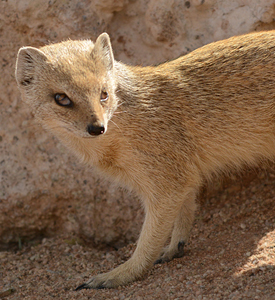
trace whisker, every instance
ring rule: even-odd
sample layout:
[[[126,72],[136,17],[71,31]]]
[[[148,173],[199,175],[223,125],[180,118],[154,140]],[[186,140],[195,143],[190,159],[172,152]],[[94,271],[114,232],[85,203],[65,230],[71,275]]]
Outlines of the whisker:
[[[124,104],[126,102],[124,101],[120,103],[117,107],[117,108]]]
[[[108,121],[110,121],[119,129],[122,134],[123,134],[119,126],[111,119]]]
[[[113,115],[123,113],[128,112],[126,111],[117,111],[119,112],[116,111],[112,114],[115,114]]]

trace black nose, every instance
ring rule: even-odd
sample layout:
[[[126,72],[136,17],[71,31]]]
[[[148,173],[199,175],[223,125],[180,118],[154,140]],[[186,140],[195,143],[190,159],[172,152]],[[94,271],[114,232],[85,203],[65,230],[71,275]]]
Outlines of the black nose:
[[[90,135],[99,135],[104,133],[105,131],[104,125],[96,125],[90,124],[87,126],[87,130]]]

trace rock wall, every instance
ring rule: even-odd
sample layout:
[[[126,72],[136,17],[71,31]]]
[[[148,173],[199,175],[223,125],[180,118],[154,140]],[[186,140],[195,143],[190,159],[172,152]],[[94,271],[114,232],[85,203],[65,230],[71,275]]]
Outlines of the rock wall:
[[[207,43],[232,36],[256,30],[275,29],[275,0],[193,0],[188,1],[178,0],[115,0],[44,1],[38,0],[5,0],[0,2],[0,164],[0,247],[5,247],[11,243],[57,234],[63,232],[75,234],[91,242],[109,244],[118,247],[136,239],[143,219],[143,215],[140,204],[136,198],[98,177],[91,169],[87,169],[70,156],[59,142],[35,123],[28,108],[21,102],[14,78],[14,68],[17,51],[23,45],[41,46],[48,43],[69,39],[96,38],[101,32],[106,31],[110,34],[116,59],[127,63],[145,65],[159,63],[185,54]]]

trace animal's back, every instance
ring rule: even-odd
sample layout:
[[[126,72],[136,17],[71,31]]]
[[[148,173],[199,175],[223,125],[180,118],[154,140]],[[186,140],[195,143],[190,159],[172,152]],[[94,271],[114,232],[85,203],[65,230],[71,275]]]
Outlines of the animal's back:
[[[193,91],[189,104],[191,109],[198,118],[194,128],[198,128],[200,135],[197,143],[201,145],[200,149],[214,166],[221,164],[240,166],[242,163],[253,164],[264,158],[273,159],[275,154],[275,74],[275,32],[264,32],[235,37],[206,46],[192,53],[191,57],[199,63],[193,63],[194,69],[188,70],[188,75],[190,87],[189,92]]]
[[[208,45],[178,59],[161,65],[155,68],[150,67],[132,69],[139,79],[132,82],[139,90],[138,96],[132,99],[135,116],[128,111],[130,116],[127,122],[138,125],[133,131],[139,148],[146,148],[148,152],[154,152],[159,158],[164,155],[167,161],[184,166],[185,157],[198,167],[200,173],[207,177],[213,172],[232,167],[240,167],[244,164],[255,164],[264,158],[273,159],[275,154],[275,78],[274,74],[275,58],[275,32],[265,32],[236,37]]]

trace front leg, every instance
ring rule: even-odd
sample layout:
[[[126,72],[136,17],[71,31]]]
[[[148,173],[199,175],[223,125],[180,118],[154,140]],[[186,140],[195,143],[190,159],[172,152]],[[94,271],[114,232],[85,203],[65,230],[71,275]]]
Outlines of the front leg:
[[[104,274],[100,274],[93,277],[86,283],[79,286],[76,290],[94,288],[94,289],[107,288],[113,288],[124,285],[136,280],[144,275],[153,265],[155,261],[159,256],[163,247],[169,236],[172,230],[173,224],[180,207],[180,203],[167,199],[162,201],[158,200],[150,201],[146,206],[146,215],[139,240],[138,239],[137,247],[132,257],[128,261],[109,272]]]

